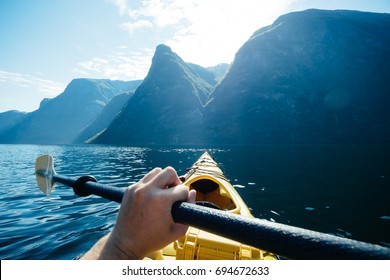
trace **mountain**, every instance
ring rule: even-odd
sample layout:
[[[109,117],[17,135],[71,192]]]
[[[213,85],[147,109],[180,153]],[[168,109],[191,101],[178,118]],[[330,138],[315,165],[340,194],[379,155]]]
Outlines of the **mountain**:
[[[196,64],[190,63],[186,63],[187,67],[194,73],[202,79],[209,83],[211,86],[215,86],[221,80],[222,80],[228,68],[229,64],[222,63],[215,66],[205,68]]]
[[[213,73],[217,82],[220,82],[224,77],[228,70],[230,65],[225,63],[222,63],[215,66],[207,67],[207,69]]]
[[[144,81],[137,89],[131,99],[106,130],[96,137],[92,143],[129,144],[135,145],[142,144],[158,144],[191,143],[199,142],[200,134],[199,129],[203,119],[203,106],[207,101],[211,90],[216,82],[214,76],[205,68],[195,65],[186,63],[166,45],[158,45],[153,57],[151,67]]]
[[[0,114],[0,135],[6,131],[20,123],[26,116],[27,113],[14,110],[13,110],[1,113]],[[0,143],[2,142],[0,137]]]
[[[134,93],[134,91],[128,92],[116,95],[112,99],[104,108],[101,114],[88,126],[83,130],[74,142],[77,143],[83,143],[85,142],[103,130],[106,129],[115,117],[122,109],[126,103],[127,103]]]
[[[26,115],[24,119],[18,124],[5,131],[0,137],[0,141],[4,143],[19,143],[42,144],[68,144],[73,142],[78,136],[81,130],[87,126],[98,117],[107,103],[116,95],[124,91],[128,91],[133,90],[139,85],[140,81],[125,82],[119,81],[84,79],[74,79],[66,88],[64,92],[55,98],[48,100],[43,100],[40,105],[39,109]]]
[[[271,25],[260,29],[239,49],[225,77],[210,95],[210,99],[205,109],[205,143],[273,144],[306,143],[311,144],[330,143],[345,144],[390,143],[390,82],[390,14],[382,14],[340,10],[334,11],[314,10],[291,13],[280,17]]]
[[[390,49],[390,14],[385,14],[338,10],[334,11],[318,10],[308,10],[282,15],[271,25],[257,30],[238,51],[232,64],[206,68],[185,62],[166,45],[157,46],[147,77],[142,81],[130,82],[84,79],[74,79],[62,94],[53,99],[43,100],[38,111],[26,114],[8,112],[0,114],[0,143],[13,143],[66,144],[88,140],[93,143],[136,145],[161,144],[386,144],[390,143]],[[134,91],[132,97],[119,94]]]

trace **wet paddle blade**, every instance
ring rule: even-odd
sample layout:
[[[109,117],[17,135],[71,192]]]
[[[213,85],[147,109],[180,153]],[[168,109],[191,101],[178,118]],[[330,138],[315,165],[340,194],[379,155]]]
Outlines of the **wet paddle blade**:
[[[50,196],[52,190],[55,184],[55,183],[52,179],[55,174],[54,167],[54,161],[52,156],[50,155],[42,155],[36,159],[35,168],[35,172],[38,185],[41,191],[47,195],[48,196]]]

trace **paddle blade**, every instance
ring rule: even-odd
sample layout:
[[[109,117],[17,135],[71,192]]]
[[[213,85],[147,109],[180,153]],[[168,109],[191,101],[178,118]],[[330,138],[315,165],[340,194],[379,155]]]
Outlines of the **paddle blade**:
[[[41,191],[47,195],[48,196],[50,196],[52,190],[55,184],[55,183],[52,179],[55,174],[54,167],[54,161],[52,156],[50,155],[42,155],[36,159],[35,168],[35,172],[38,185]]]

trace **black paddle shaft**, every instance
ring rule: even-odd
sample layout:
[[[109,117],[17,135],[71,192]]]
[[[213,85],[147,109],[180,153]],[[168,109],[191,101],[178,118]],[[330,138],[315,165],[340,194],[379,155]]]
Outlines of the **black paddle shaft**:
[[[121,203],[124,193],[124,189],[108,185],[97,183],[97,181],[94,177],[89,175],[80,177],[78,179],[74,179],[61,175],[55,174],[52,179],[53,181],[61,183],[73,188],[74,192],[78,195],[83,197],[88,196],[92,194],[105,198],[111,201],[115,201],[116,202]]]
[[[239,215],[233,214],[223,211],[184,202],[176,202],[172,208],[172,214],[174,222],[184,224],[208,231],[276,254],[291,259],[390,259],[390,249],[380,246],[357,241],[295,227],[254,218],[246,218]],[[75,193],[81,196],[86,196],[93,194],[121,204],[125,189],[97,183],[95,178],[91,176],[85,176],[75,179],[56,174],[52,176],[52,180],[72,187]]]
[[[187,203],[178,202],[173,205],[172,213],[174,221],[199,228],[265,250],[290,259],[328,259],[332,260],[341,259],[390,259],[390,249],[385,247],[380,246],[357,241],[295,227],[254,218],[246,218],[239,215],[231,214],[224,211],[204,207]]]

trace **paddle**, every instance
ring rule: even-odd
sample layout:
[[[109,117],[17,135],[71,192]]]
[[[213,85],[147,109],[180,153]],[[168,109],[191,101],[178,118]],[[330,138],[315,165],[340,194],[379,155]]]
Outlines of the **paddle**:
[[[300,228],[253,218],[248,218],[222,211],[184,202],[176,202],[172,208],[172,215],[175,222],[185,224],[241,242],[276,254],[291,259],[390,259],[390,249],[382,246],[366,243]],[[86,196],[92,194],[120,203],[124,193],[124,189],[97,183],[95,178],[91,176],[85,176],[75,179],[57,174],[54,170],[54,162],[52,156],[44,155],[37,158],[35,168],[35,172],[39,188],[49,196],[56,182],[71,186],[75,193],[81,196]]]

